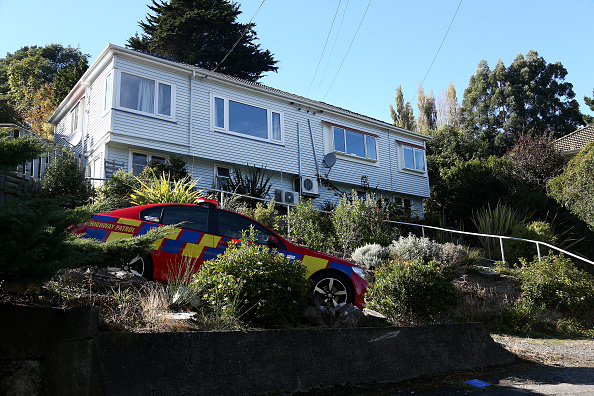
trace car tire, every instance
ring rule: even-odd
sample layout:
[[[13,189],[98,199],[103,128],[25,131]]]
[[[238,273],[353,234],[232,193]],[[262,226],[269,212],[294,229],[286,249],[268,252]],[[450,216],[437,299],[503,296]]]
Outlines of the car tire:
[[[345,303],[352,304],[354,301],[354,289],[351,280],[345,275],[335,272],[322,272],[311,277],[312,283],[311,293],[314,298],[314,302],[321,303],[327,306],[336,306],[341,303]]]
[[[149,255],[142,257],[138,256],[127,264],[129,271],[150,281],[153,280],[154,267],[151,256]]]

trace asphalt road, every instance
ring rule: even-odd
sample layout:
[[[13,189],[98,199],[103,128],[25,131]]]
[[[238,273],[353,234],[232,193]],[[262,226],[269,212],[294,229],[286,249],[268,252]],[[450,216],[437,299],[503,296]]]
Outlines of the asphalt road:
[[[472,394],[493,396],[500,395],[594,395],[594,342],[577,340],[549,340],[527,339],[495,336],[494,339],[519,357],[517,362],[509,365],[474,371],[461,371],[434,378],[422,378],[395,384],[367,385],[352,387],[339,387],[308,393],[312,396],[345,396],[349,395],[372,396],[403,395],[461,395]],[[488,385],[484,389],[465,383],[473,380],[478,380]]]

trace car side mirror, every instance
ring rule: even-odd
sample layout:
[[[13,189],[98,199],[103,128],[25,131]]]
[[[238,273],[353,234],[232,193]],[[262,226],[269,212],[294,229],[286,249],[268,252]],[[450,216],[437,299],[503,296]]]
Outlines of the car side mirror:
[[[267,246],[273,248],[278,248],[280,244],[279,245],[279,241],[276,237],[272,236],[269,236],[267,240]]]

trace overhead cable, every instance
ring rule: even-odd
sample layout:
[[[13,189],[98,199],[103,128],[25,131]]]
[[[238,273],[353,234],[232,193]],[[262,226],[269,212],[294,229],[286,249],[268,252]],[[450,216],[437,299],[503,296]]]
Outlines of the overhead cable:
[[[261,4],[256,12],[249,22],[244,30],[241,35],[224,57],[217,65],[212,71],[215,72],[218,68],[227,58],[236,47],[238,44],[243,38],[247,32],[250,28],[253,21],[260,11],[266,0],[263,0]]]
[[[341,69],[342,65],[343,65],[356,37],[361,26],[364,20],[371,3],[371,0],[369,0],[368,4],[359,24],[357,29],[346,52],[340,65],[331,83],[323,97],[322,100],[323,101],[330,90],[337,76]]]

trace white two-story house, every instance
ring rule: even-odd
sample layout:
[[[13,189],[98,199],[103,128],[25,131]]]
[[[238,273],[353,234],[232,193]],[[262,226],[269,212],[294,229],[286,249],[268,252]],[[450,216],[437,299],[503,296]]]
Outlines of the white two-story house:
[[[135,51],[109,44],[59,106],[48,121],[55,126],[56,143],[68,142],[82,157],[89,177],[95,180],[109,179],[118,168],[139,173],[150,160],[165,161],[172,153],[186,159],[188,171],[201,188],[218,188],[220,181],[233,175],[234,166],[253,165],[264,168],[271,176],[271,191],[276,193],[275,201],[290,202],[299,194],[313,198],[318,204],[326,200],[337,201],[341,192],[374,190],[398,198],[420,216],[423,212],[423,199],[429,196],[429,182],[426,169],[425,144],[429,137],[363,115],[266,86],[213,72],[165,58]]]

